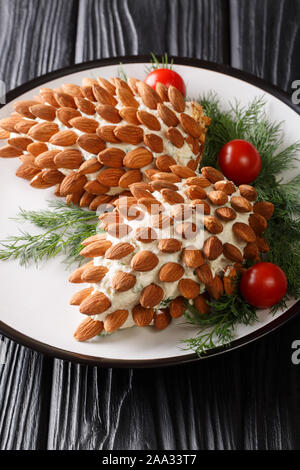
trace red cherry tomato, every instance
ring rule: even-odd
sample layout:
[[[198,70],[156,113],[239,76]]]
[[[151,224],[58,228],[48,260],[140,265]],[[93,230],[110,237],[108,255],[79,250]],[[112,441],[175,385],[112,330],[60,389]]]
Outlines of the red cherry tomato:
[[[175,87],[185,96],[185,84],[181,76],[176,72],[170,69],[161,68],[154,70],[147,75],[144,81],[155,90],[157,82],[162,82],[167,88],[171,85]]]
[[[219,153],[218,161],[221,169],[226,177],[237,185],[249,183],[253,182],[259,174],[261,169],[261,158],[255,146],[245,140],[237,139],[229,142],[222,147]]]
[[[269,262],[260,262],[251,267],[243,274],[240,285],[241,294],[249,304],[259,308],[268,308],[280,301],[287,291],[287,280],[285,275],[281,268],[274,264]]]

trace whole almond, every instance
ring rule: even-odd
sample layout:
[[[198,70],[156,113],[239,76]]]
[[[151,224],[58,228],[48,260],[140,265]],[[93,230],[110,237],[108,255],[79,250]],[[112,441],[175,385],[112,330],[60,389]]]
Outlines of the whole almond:
[[[86,99],[81,96],[76,96],[75,98],[74,96],[75,103],[80,111],[85,114],[88,115],[94,115],[95,113],[95,106],[91,101]]]
[[[126,124],[121,126],[117,126],[114,131],[115,136],[122,142],[128,143],[133,145],[137,145],[139,143],[143,140],[143,130],[141,127],[129,124]]]
[[[37,156],[44,152],[48,151],[48,145],[42,142],[34,142],[30,144],[29,144],[27,148],[27,151],[31,154],[36,157]]]
[[[30,180],[40,172],[40,169],[39,169],[32,165],[26,163],[22,163],[16,171],[16,176],[28,180]]]
[[[265,217],[258,213],[253,213],[255,214],[250,214],[249,219],[249,224],[255,233],[255,234],[260,235],[266,230],[267,226],[267,221]]]
[[[116,92],[118,98],[124,106],[128,106],[137,108],[139,107],[139,103],[135,99],[133,95],[132,91],[127,89],[122,86],[120,87],[121,86],[117,87]]]
[[[195,172],[192,170],[182,165],[175,164],[175,165],[170,166],[171,172],[183,179],[195,176]]]
[[[269,246],[267,242],[264,238],[260,236],[256,236],[256,243],[260,252],[265,253],[269,251],[270,250]]]
[[[115,143],[120,143],[119,138],[118,140],[113,131],[117,128],[116,127],[115,125],[103,125],[99,127],[98,128],[96,132],[99,137],[106,142]]]
[[[171,171],[169,167],[173,165],[177,163],[176,162],[173,157],[172,157],[168,155],[160,155],[160,156],[156,158],[155,162],[156,166],[159,170],[168,172]]]
[[[78,117],[72,118],[69,122],[70,125],[75,128],[85,133],[95,133],[97,128],[98,128],[99,122],[94,119],[88,118],[81,116],[83,117]]]
[[[254,242],[250,242],[252,243],[249,243],[245,246],[243,251],[243,255],[245,259],[254,259],[258,257],[259,255],[259,250],[256,243]]]
[[[125,172],[125,170],[118,168],[108,168],[100,172],[97,178],[99,182],[103,184],[111,187],[115,187],[118,186],[119,180]]]
[[[132,316],[133,320],[137,326],[142,327],[144,327],[150,324],[153,319],[154,313],[154,312],[153,308],[145,308],[138,304],[133,308],[132,312]]]
[[[117,104],[117,100],[113,97],[113,95],[99,85],[98,84],[94,84],[92,88],[94,96],[98,102],[104,105],[110,105],[114,106]]]
[[[173,238],[170,238],[166,239],[161,239],[159,242],[158,246],[159,250],[163,253],[174,253],[180,251],[182,247],[182,243],[178,240]]]
[[[61,196],[65,196],[69,194],[72,194],[77,193],[81,190],[82,190],[87,181],[86,175],[82,175],[77,172],[72,172],[65,176],[65,177],[61,184],[60,190]]]
[[[141,272],[145,272],[150,271],[156,267],[159,261],[158,257],[153,253],[150,251],[145,250],[139,252],[132,258],[131,262],[131,266],[133,270]]]
[[[201,168],[201,171],[204,177],[213,183],[215,183],[219,181],[224,180],[224,175],[219,171],[213,167],[208,166],[206,167]]]
[[[111,303],[107,296],[104,293],[96,291],[85,299],[83,301],[80,305],[79,309],[80,313],[82,313],[88,315],[93,315],[100,314],[106,311],[111,305]]]
[[[1,128],[0,129],[0,140],[4,140],[9,138],[10,136],[10,132],[7,131]]]
[[[223,246],[223,255],[228,259],[235,262],[242,263],[243,261],[243,256],[240,250],[234,245],[230,243],[224,243]]]
[[[142,147],[138,147],[138,148],[132,150],[125,155],[123,162],[124,166],[128,168],[135,169],[143,168],[143,167],[148,165],[152,162],[153,158],[153,154],[147,149]]]
[[[175,228],[175,232],[180,236],[185,239],[194,239],[199,231],[199,227],[195,224],[191,222],[184,222],[180,223],[177,223],[176,227]]]
[[[96,195],[90,204],[89,206],[89,210],[94,211],[96,211],[97,210],[99,206],[103,206],[103,210],[107,210],[107,205],[110,201],[111,200],[111,196],[105,195]]]
[[[149,129],[152,130],[158,131],[162,128],[159,121],[153,114],[143,110],[139,110],[136,114],[138,121]]]
[[[151,178],[152,181],[166,181],[170,183],[177,183],[181,182],[181,178],[178,176],[172,173],[162,172],[155,172]]]
[[[253,242],[257,239],[254,232],[252,228],[248,225],[244,223],[238,222],[237,222],[233,224],[233,231],[237,238],[244,241],[248,243]]]
[[[151,225],[155,228],[159,228],[161,229],[170,227],[174,223],[172,219],[168,216],[164,214],[160,213],[159,214],[155,214],[151,216]]]
[[[38,102],[33,100],[28,100],[26,101],[20,101],[13,104],[15,105],[13,105],[16,112],[22,116],[23,116],[30,119],[30,118],[34,118],[36,116],[30,111],[30,107],[34,106],[34,105],[38,104]]]
[[[183,95],[180,92],[177,88],[171,85],[168,88],[168,97],[173,107],[177,112],[182,113],[185,109],[185,103]]]
[[[149,190],[147,186],[145,187],[143,183],[140,187],[139,183],[135,183],[137,184],[133,184],[130,186],[130,190],[133,196],[136,200],[138,200],[142,198],[149,198],[156,199],[152,194],[150,190]]]
[[[139,94],[140,95],[145,106],[151,109],[156,109],[158,104],[161,100],[159,96],[149,85],[144,82],[140,81],[139,80],[136,84],[137,89]]]
[[[107,274],[108,270],[106,267],[102,266],[88,266],[83,272],[81,277],[84,282],[95,283],[100,282],[104,277]]]
[[[15,126],[15,130],[11,132],[15,132],[23,134],[28,134],[29,130],[36,125],[36,121],[27,120],[23,119],[25,120],[21,120],[15,123],[14,128]]]
[[[159,272],[159,278],[161,282],[173,282],[177,281],[182,277],[184,273],[184,269],[180,264],[173,262],[168,262],[162,266]]]
[[[241,195],[242,196],[248,200],[251,201],[255,201],[257,197],[257,193],[256,189],[252,186],[244,184],[239,186],[239,190]]]
[[[97,108],[97,112],[100,116],[103,119],[108,122],[113,123],[118,123],[122,120],[121,119],[119,112],[114,106],[110,105],[99,105]]]
[[[205,294],[201,294],[195,298],[194,301],[194,306],[199,313],[202,314],[208,314],[210,311],[210,307],[207,302],[207,297]]]
[[[180,148],[184,145],[184,140],[183,136],[179,130],[177,128],[173,127],[169,127],[166,132],[166,135],[167,137],[175,147]]]
[[[128,310],[118,310],[114,312],[107,315],[104,321],[104,328],[107,333],[112,333],[117,330],[124,324],[127,319],[129,314]]]
[[[52,121],[55,119],[56,115],[56,109],[54,106],[42,104],[34,104],[36,105],[30,107],[29,109],[33,116],[47,121]]]
[[[172,300],[170,303],[169,308],[169,312],[172,318],[178,318],[182,316],[185,311],[185,299],[182,297],[177,297],[177,298]]]
[[[94,194],[92,194],[87,191],[85,191],[81,197],[79,202],[79,206],[82,207],[89,207],[95,197]]]
[[[154,315],[153,319],[154,321],[154,327],[158,330],[162,330],[166,328],[170,323],[172,319],[171,315],[170,317],[169,309],[167,307],[166,309],[160,310],[155,312]]]
[[[123,243],[121,242],[114,245],[113,245],[106,251],[105,256],[106,259],[114,260],[118,260],[129,255],[130,254],[134,251],[134,247],[129,243]]]
[[[159,116],[165,124],[169,127],[176,127],[179,123],[179,121],[175,113],[168,107],[161,103],[158,103],[157,111]]]
[[[115,95],[116,91],[116,88],[111,82],[104,78],[100,77],[98,77],[97,80],[100,86],[106,90],[106,91],[112,95]]]
[[[80,151],[76,149],[67,149],[65,150],[57,153],[54,157],[54,161],[57,168],[74,169],[75,169],[79,168],[83,161],[83,159],[82,155]]]
[[[114,289],[118,292],[124,292],[129,290],[133,288],[136,283],[136,277],[132,274],[120,271],[116,273],[112,279],[111,284],[113,289]]]
[[[106,234],[104,233],[98,233],[95,235],[93,235],[89,237],[80,243],[84,246],[86,246],[96,241],[105,240],[106,238]]]
[[[140,304],[145,308],[149,308],[157,306],[162,300],[164,296],[164,290],[159,286],[153,283],[143,289],[140,296]]]
[[[223,282],[225,295],[226,294],[228,295],[232,295],[236,292],[237,288],[236,282],[237,276],[237,272],[234,266],[227,266],[224,270]]]
[[[203,245],[203,253],[205,257],[209,260],[214,260],[218,258],[221,254],[223,250],[223,246],[221,241],[215,236],[212,236],[205,240],[205,241]]]
[[[78,205],[84,193],[84,189],[81,190],[75,193],[69,194],[66,197],[66,204],[69,205],[73,204],[74,205]]]
[[[228,207],[222,207],[215,210],[216,215],[221,219],[221,220],[226,221],[234,220],[236,217],[236,213],[232,208]]]
[[[91,180],[93,181],[89,181],[85,184],[84,189],[93,195],[102,195],[106,194],[109,190],[110,189],[108,186],[101,184],[99,181],[95,180]]]
[[[83,256],[89,258],[93,258],[99,256],[104,256],[107,250],[111,247],[112,243],[110,241],[106,240],[100,240],[89,244],[80,252],[81,256]]]
[[[81,115],[81,114],[77,109],[66,107],[62,107],[62,108],[56,110],[56,115],[59,121],[67,127],[72,127],[70,123],[70,120],[74,118],[82,116]]]
[[[71,298],[70,301],[70,305],[76,305],[76,306],[80,305],[82,301],[90,295],[93,291],[93,287],[88,287],[90,288],[86,288],[82,289],[74,294]]]
[[[222,224],[216,217],[212,216],[204,216],[204,225],[205,227],[210,233],[217,234],[221,233],[223,230],[223,226]]]
[[[146,210],[149,214],[154,215],[158,214],[164,211],[165,207],[158,200],[154,199],[151,197],[143,197],[138,200],[138,204],[142,207],[144,211]]]
[[[76,109],[76,105],[73,97],[67,93],[60,91],[55,91],[54,94],[55,99],[60,106],[63,107],[68,107]]]
[[[78,137],[76,133],[70,130],[63,130],[65,131],[60,131],[53,135],[52,136],[49,140],[51,144],[59,146],[71,146],[75,144],[77,140]]]
[[[129,87],[134,94],[138,94],[137,85],[138,80],[136,78],[128,77],[127,82]]]
[[[126,224],[124,223],[116,223],[114,224],[109,224],[106,230],[109,235],[116,238],[122,238],[128,235],[132,230],[132,228]]]
[[[132,184],[138,182],[142,180],[142,173],[137,169],[135,170],[129,170],[124,173],[119,180],[119,186],[122,188],[127,188]]]
[[[181,279],[178,284],[179,290],[182,296],[187,299],[193,299],[197,297],[200,293],[200,284],[193,280],[189,279]]]
[[[99,163],[98,159],[95,157],[93,157],[83,162],[80,166],[78,170],[81,174],[91,174],[97,172],[101,169],[103,165]]]
[[[207,284],[211,281],[212,281],[212,273],[210,268],[208,264],[204,264],[202,265],[196,269],[196,274],[200,281],[201,282],[206,285]]]
[[[113,147],[109,147],[99,153],[98,158],[99,162],[109,167],[114,168],[121,168],[123,165],[123,159],[125,155],[126,155],[124,151],[118,148]]]
[[[267,220],[269,220],[272,216],[274,212],[274,206],[271,202],[261,201],[260,202],[256,202],[253,207],[254,214],[255,213],[257,213],[263,216]]]
[[[7,145],[0,148],[0,158],[14,158],[19,156],[23,153],[22,149],[14,147],[10,145]]]
[[[92,102],[96,102],[96,99],[93,92],[93,88],[92,87],[94,83],[93,84],[87,85],[87,84],[82,86],[81,89],[83,96],[88,99],[88,100]]]
[[[50,141],[51,138],[57,133],[59,129],[57,124],[53,122],[43,122],[35,125],[31,127],[28,133],[28,135],[36,140],[38,140],[44,142]]]
[[[202,134],[203,130],[194,118],[189,115],[185,113],[181,113],[179,116],[180,123],[184,131],[190,135],[195,138],[199,138]]]
[[[192,202],[193,206],[196,207],[197,212],[202,211],[203,211],[204,215],[209,215],[210,213],[210,207],[208,203],[202,199],[194,199]],[[200,210],[199,207],[199,206],[202,206]]]
[[[227,194],[228,195],[230,195],[236,191],[235,185],[231,182],[226,180],[222,180],[220,181],[216,181],[218,182],[214,183],[214,189],[218,191],[221,191]]]
[[[218,300],[221,296],[222,295],[224,290],[223,285],[223,283],[221,279],[217,274],[206,286],[206,288],[209,294],[213,299]]]
[[[155,134],[149,133],[151,134],[145,134],[144,137],[144,144],[148,147],[149,147],[152,152],[157,153],[162,153],[163,151],[163,141],[161,137]]]
[[[106,145],[105,141],[103,140],[97,135],[90,133],[86,133],[88,134],[82,134],[82,135],[78,137],[77,144],[84,150],[95,155],[105,149]]]
[[[35,125],[37,123],[34,121],[28,121],[24,120],[19,116],[11,116],[11,117],[0,120],[0,128],[9,132],[21,132],[23,133],[23,131],[19,130],[19,131],[15,127],[17,124],[22,123],[26,123],[28,122],[33,124],[31,125]],[[26,132],[24,132],[24,133],[28,133]]]
[[[207,195],[206,191],[204,189],[197,185],[190,185],[185,191],[185,195],[190,199],[192,200],[205,199]]]
[[[164,201],[172,205],[175,204],[182,203],[184,202],[184,198],[177,192],[166,188],[161,190],[161,193],[163,197]]]
[[[252,211],[252,204],[245,198],[241,196],[232,196],[230,200],[230,205],[231,203],[232,208],[238,212],[242,212],[243,213]]]
[[[216,190],[214,191],[210,191],[207,195],[208,199],[210,200],[212,204],[217,205],[222,205],[226,204],[228,200],[228,196],[227,195],[224,191]],[[230,202],[231,202],[233,198],[231,198]]]
[[[169,101],[168,94],[168,90],[167,86],[160,82],[157,82],[156,85],[155,89],[158,94],[159,95],[162,102],[166,101],[167,102]]]
[[[79,85],[71,83],[67,83],[69,84],[62,84],[62,90],[66,93],[74,97],[78,97],[76,96],[82,97],[81,87]]]
[[[139,241],[143,243],[150,243],[158,239],[156,231],[153,228],[149,227],[138,227],[136,230],[135,234],[135,238]]]
[[[192,246],[187,246],[182,252],[182,259],[186,266],[190,268],[196,268],[204,264],[204,258],[202,254],[201,250],[197,249],[196,248]]]
[[[29,145],[33,142],[32,139],[31,139],[27,137],[15,137],[13,138],[9,138],[8,140],[8,144],[18,149],[25,150],[27,149],[28,145]]]
[[[140,122],[137,117],[137,110],[136,108],[131,106],[127,106],[120,109],[119,113],[122,118],[129,123],[134,125],[138,125],[141,123]]]
[[[195,176],[186,179],[185,184],[189,186],[194,185],[200,186],[201,188],[205,188],[210,186],[211,184],[211,182],[207,179],[201,176]]]
[[[57,108],[60,106],[54,96],[54,91],[49,88],[45,88],[45,87],[40,89],[40,96],[42,100],[43,103],[46,103],[51,105]]]
[[[42,174],[42,178],[45,183],[54,185],[60,183],[61,183],[65,176],[65,175],[58,170],[56,169],[46,169]]]
[[[166,181],[160,180],[162,181],[153,181],[150,183],[153,190],[158,191],[160,191],[165,188],[175,190],[173,191],[177,191],[178,189],[176,185],[167,181]]]
[[[102,321],[95,321],[92,319],[88,317],[83,320],[77,328],[74,334],[74,338],[78,341],[83,342],[81,341],[86,341],[100,334],[103,329],[104,329],[104,325]]]

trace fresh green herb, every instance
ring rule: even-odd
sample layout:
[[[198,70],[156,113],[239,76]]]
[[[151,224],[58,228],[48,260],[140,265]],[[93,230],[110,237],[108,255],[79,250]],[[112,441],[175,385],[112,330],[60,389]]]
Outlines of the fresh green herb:
[[[151,53],[151,58],[150,60],[151,66],[147,67],[146,69],[146,73],[150,73],[151,71],[163,68],[172,70],[173,64],[174,64],[174,60],[172,58],[169,62],[169,58],[167,53],[163,54],[160,62],[159,60],[154,53]]]
[[[123,67],[123,65],[121,61],[119,66],[117,76],[118,74],[118,78],[120,78],[127,83],[127,75]]]
[[[65,255],[65,262],[70,265],[75,262],[80,264],[84,258],[79,254],[82,248],[81,242],[86,238],[95,234],[97,225],[97,217],[96,212],[85,210],[73,205],[69,206],[65,203],[61,201],[50,201],[49,206],[54,210],[28,211],[21,209],[16,219],[21,223],[26,221],[31,223],[37,227],[43,229],[43,233],[33,235],[25,231],[20,230],[19,234],[15,236],[11,236],[0,242],[0,260],[18,259],[21,265],[28,265],[31,261],[37,264],[41,261],[52,258],[61,253]]]
[[[210,95],[199,100],[208,116],[211,117],[211,124],[208,130],[203,158],[201,165],[218,167],[217,157],[221,147],[231,140],[236,139],[242,139],[250,141],[257,148],[262,160],[262,167],[260,175],[253,184],[258,191],[258,199],[272,202],[275,207],[274,214],[268,223],[268,228],[264,234],[270,246],[270,251],[263,258],[280,266],[286,274],[288,282],[288,291],[286,297],[271,309],[272,314],[285,306],[289,297],[300,297],[300,287],[300,174],[289,181],[284,182],[278,176],[283,172],[295,168],[299,156],[300,146],[299,142],[283,148],[283,135],[281,123],[273,123],[268,120],[264,111],[264,100],[260,98],[255,99],[247,107],[242,107],[236,102],[227,110],[222,109],[215,95]],[[257,320],[256,309],[248,304],[238,292],[233,296],[223,295],[219,300],[211,302],[211,313],[204,315],[199,314],[195,308],[188,304],[185,315],[189,322],[200,327],[199,333],[196,337],[186,340],[187,347],[201,356],[208,348],[229,343],[233,340],[234,328],[238,323],[249,324]]]
[[[191,305],[187,301],[185,316],[190,323],[200,327],[198,335],[192,338],[183,341],[187,345],[187,349],[191,349],[200,356],[204,355],[206,350],[221,345],[229,344],[232,340],[235,326],[240,323],[247,325],[257,321],[256,308],[246,303],[237,290],[235,295],[223,295],[218,299],[207,303],[212,307],[210,313],[206,314],[201,314]]]

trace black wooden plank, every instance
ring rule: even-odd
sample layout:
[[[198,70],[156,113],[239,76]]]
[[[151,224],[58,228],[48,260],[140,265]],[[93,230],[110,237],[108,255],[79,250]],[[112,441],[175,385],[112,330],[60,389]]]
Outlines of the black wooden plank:
[[[0,366],[0,449],[35,449],[46,448],[48,429],[48,418],[50,399],[52,376],[52,367],[53,361],[41,355],[4,338],[0,337],[1,345],[1,349],[6,348],[5,363]]]
[[[227,1],[217,0],[153,0],[149,1],[133,0],[79,0],[78,31],[76,46],[76,62],[112,56],[130,54],[148,54],[152,51],[159,54],[166,52],[170,54],[197,57],[218,62],[227,62],[229,57],[228,53],[229,49],[228,8]]]
[[[231,53],[232,65],[266,79],[290,92],[290,86],[292,81],[300,77],[299,49],[300,45],[300,2],[296,0],[251,0],[230,0],[231,47]]]
[[[74,55],[74,46],[77,24],[77,0],[64,1],[58,0],[18,0],[12,1],[0,0],[0,79],[5,81],[8,90],[35,77],[73,63]]]
[[[5,81],[8,90],[36,76],[72,63],[74,58],[74,46],[77,23],[77,0],[64,1],[56,0],[0,0],[0,79]],[[8,352],[5,365],[0,367],[0,449],[27,449],[46,448],[48,431],[48,416],[50,405],[50,400],[53,360],[19,346],[8,340]]]

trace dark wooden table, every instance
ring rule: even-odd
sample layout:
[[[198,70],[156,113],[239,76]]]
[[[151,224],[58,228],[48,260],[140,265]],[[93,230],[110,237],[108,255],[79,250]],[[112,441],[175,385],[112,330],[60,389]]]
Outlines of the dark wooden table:
[[[300,367],[291,363],[292,341],[300,337],[300,321],[299,317],[271,335],[244,348],[218,358],[167,369],[137,370],[120,370],[81,366],[46,357],[7,340],[7,363],[0,370],[0,449],[300,449]],[[0,77],[10,89],[46,72],[87,60],[126,54],[147,54],[151,51],[200,58],[231,65],[258,75],[291,92],[291,81],[300,78],[300,0],[0,0]]]

